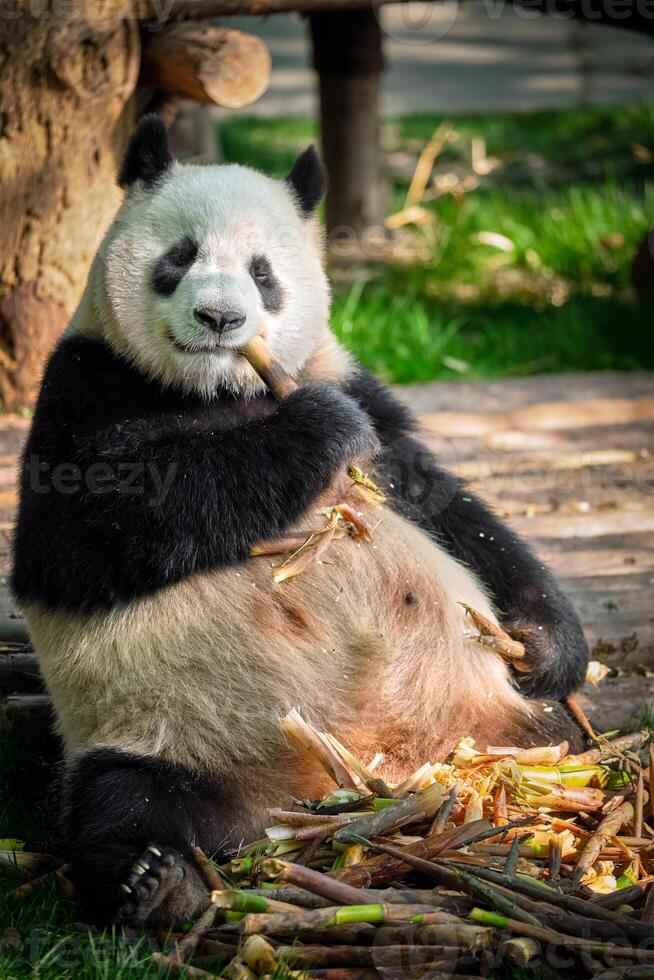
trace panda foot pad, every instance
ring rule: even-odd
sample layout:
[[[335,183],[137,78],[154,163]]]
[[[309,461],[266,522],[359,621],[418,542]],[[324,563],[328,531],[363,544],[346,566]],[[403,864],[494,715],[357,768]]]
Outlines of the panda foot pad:
[[[185,862],[171,850],[150,845],[135,862],[128,879],[120,885],[120,899],[124,903],[120,906],[115,922],[128,930],[142,928],[148,918],[180,884],[185,875]]]

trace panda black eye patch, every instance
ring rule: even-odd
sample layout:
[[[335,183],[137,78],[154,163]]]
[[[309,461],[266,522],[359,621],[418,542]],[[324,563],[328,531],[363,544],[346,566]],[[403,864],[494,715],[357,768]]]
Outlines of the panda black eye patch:
[[[163,297],[172,296],[180,282],[195,260],[198,252],[198,244],[189,237],[185,236],[177,242],[162,256],[157,261],[152,272],[152,285],[155,292]]]
[[[275,276],[268,260],[265,256],[255,256],[252,260],[250,266],[250,273],[261,295],[264,307],[268,312],[277,313],[281,311],[283,304],[283,290]]]

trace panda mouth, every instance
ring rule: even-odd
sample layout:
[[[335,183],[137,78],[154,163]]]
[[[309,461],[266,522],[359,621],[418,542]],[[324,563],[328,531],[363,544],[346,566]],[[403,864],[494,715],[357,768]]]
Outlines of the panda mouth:
[[[176,339],[170,331],[165,334],[171,345],[179,352],[187,355],[208,354],[222,354],[231,349],[218,344],[202,347],[190,347],[183,344]]]

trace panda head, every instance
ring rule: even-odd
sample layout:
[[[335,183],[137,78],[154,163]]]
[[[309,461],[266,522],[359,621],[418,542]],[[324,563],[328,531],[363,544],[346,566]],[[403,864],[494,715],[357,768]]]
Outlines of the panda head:
[[[234,165],[183,165],[171,159],[164,124],[155,116],[145,116],[130,140],[118,178],[127,197],[99,252],[96,264],[100,280],[101,319],[108,341],[147,375],[207,398],[223,387],[242,394],[260,390],[262,384],[238,351],[256,334],[264,335],[274,356],[292,372],[297,372],[311,355],[328,327],[329,290],[322,262],[322,240],[314,212],[324,193],[325,175],[313,146],[300,155],[286,179],[277,181],[246,167]]]

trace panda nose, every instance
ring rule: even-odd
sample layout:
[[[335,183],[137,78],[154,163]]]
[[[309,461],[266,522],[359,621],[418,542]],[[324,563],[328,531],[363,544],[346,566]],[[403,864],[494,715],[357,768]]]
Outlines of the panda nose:
[[[196,308],[193,312],[194,319],[207,329],[216,332],[221,332],[234,330],[240,327],[246,321],[246,316],[240,312],[231,310],[221,311],[210,311],[200,308]]]

